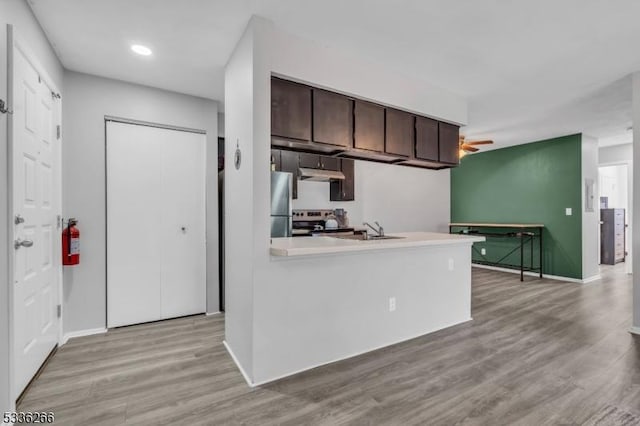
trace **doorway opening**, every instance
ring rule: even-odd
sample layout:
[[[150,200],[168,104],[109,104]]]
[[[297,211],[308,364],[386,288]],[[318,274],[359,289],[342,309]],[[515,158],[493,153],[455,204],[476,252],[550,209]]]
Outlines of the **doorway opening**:
[[[626,271],[630,273],[630,263],[628,258],[630,241],[629,228],[629,223],[631,219],[629,212],[630,188],[630,171],[627,164],[601,165],[598,170],[599,205],[600,211],[599,256],[601,268],[606,265],[616,265],[623,262],[627,263]]]

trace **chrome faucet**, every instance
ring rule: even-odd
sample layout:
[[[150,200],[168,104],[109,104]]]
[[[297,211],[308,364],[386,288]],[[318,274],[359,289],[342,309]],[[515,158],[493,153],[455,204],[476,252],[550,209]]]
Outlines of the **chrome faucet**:
[[[375,231],[378,236],[380,237],[384,237],[384,230],[382,226],[376,221],[374,222],[378,227],[378,229],[377,229],[373,226],[367,222],[363,222],[363,225],[368,227]]]

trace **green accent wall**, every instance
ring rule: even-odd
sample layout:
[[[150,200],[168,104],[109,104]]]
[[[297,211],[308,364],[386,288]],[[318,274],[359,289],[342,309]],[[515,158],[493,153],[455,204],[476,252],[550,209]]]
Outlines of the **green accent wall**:
[[[544,251],[544,264],[543,273],[578,279],[582,279],[582,225],[581,202],[581,134],[553,139],[468,155],[462,158],[460,165],[451,171],[451,222],[542,223],[546,227],[543,235]],[[480,248],[486,248],[485,260],[496,261],[517,246],[515,241],[502,238],[490,238],[484,243],[475,243],[473,253],[473,259],[481,259]],[[520,255],[518,250],[503,261],[519,265]],[[531,254],[528,247],[525,253],[525,264],[529,263]],[[568,207],[572,208],[574,214],[567,217],[564,210]],[[534,250],[534,265],[538,263],[537,250]]]

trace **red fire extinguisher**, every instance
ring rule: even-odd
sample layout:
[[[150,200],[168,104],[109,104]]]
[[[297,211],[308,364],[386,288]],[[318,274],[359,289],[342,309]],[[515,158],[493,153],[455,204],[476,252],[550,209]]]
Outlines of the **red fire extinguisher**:
[[[80,232],[76,226],[78,222],[75,218],[68,219],[68,224],[62,233],[62,257],[63,265],[67,265],[70,266],[79,264],[80,258],[79,246],[80,242]]]

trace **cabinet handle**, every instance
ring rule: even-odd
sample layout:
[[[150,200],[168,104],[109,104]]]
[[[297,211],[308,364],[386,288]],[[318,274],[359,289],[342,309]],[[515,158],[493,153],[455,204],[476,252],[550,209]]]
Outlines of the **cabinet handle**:
[[[319,168],[321,168],[321,164],[319,161],[317,164],[318,169]]]

